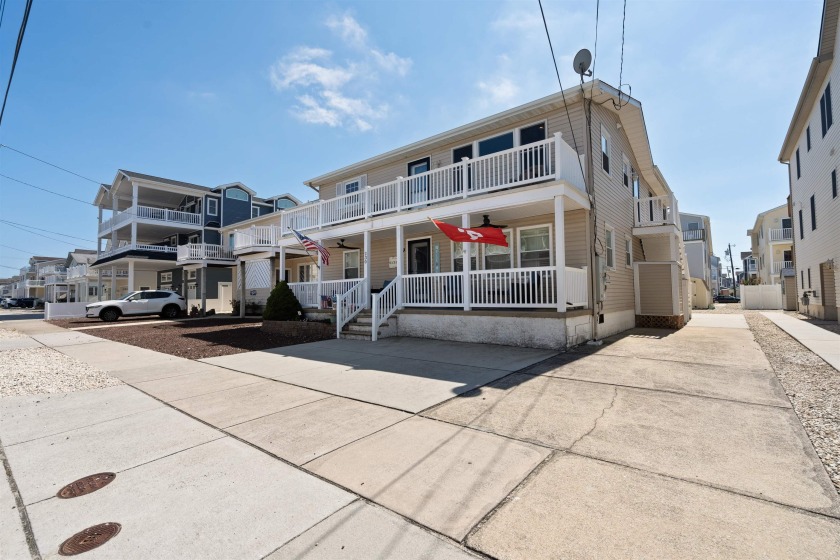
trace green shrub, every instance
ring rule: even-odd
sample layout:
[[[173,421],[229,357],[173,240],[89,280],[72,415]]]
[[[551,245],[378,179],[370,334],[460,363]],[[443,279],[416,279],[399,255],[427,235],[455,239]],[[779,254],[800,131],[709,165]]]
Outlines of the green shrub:
[[[302,308],[294,293],[285,281],[281,281],[276,284],[268,298],[263,314],[264,320],[287,321],[297,321],[302,320]]]

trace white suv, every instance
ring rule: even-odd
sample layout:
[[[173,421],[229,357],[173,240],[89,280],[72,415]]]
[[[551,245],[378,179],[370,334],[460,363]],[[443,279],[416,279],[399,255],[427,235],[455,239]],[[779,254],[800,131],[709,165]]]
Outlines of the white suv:
[[[109,322],[117,321],[120,316],[134,316],[158,314],[162,317],[170,319],[176,318],[180,313],[186,309],[186,299],[175,292],[162,290],[145,290],[133,292],[121,299],[98,302],[86,305],[86,317],[93,318],[98,317],[104,321]]]

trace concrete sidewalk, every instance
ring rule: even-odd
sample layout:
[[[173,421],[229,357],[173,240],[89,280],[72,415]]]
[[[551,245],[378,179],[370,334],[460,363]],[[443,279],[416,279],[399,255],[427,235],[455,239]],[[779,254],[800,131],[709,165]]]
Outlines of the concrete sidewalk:
[[[804,321],[780,312],[762,312],[762,314],[791,336],[820,357],[837,370],[840,371],[840,335],[836,334]]]

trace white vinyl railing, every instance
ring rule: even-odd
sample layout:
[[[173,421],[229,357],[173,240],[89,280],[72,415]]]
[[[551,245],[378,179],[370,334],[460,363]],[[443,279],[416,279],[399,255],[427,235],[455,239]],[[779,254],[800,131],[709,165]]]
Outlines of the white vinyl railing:
[[[118,269],[116,272],[116,277],[119,278],[123,277],[126,278],[128,277],[128,270],[122,269],[123,270]],[[102,278],[111,278],[112,274],[110,269],[102,269]]]
[[[793,268],[793,264],[792,261],[778,261],[773,263],[772,272],[776,274],[780,273],[782,269],[789,268]]]
[[[26,280],[25,285],[27,287],[41,287],[45,285],[45,284],[44,280]]]
[[[635,226],[640,227],[664,225],[678,225],[679,215],[677,201],[673,195],[662,196],[641,198],[635,200]]]
[[[130,251],[136,250],[165,253],[177,253],[177,248],[172,246],[144,244],[140,243],[130,244],[131,243],[110,250],[101,252],[99,255],[99,259]]]
[[[565,267],[565,283],[566,305],[572,307],[586,307],[588,304],[588,282],[587,267],[577,268]]]
[[[558,134],[552,138],[473,159],[468,159],[412,176],[365,188],[360,191],[277,212],[278,225],[260,226],[273,232],[256,236],[254,227],[234,232],[234,250],[265,246],[291,234],[290,228],[301,231],[362,219],[367,217],[410,210],[445,201],[477,195],[498,190],[552,180],[565,180],[585,193],[585,185],[578,154]]]
[[[372,295],[372,322],[371,335],[372,341],[378,340],[378,329],[398,308],[398,281],[392,281],[378,293]]]
[[[47,286],[66,283],[67,278],[66,274],[51,274],[46,276],[45,277],[44,282]]]
[[[232,251],[221,245],[211,244],[185,244],[177,247],[177,261],[202,260],[231,261],[235,260],[235,256],[233,255]]]
[[[534,267],[534,268],[470,271],[472,305],[478,307],[551,308],[557,305],[556,271],[554,267]]]
[[[463,293],[462,284],[464,276],[461,272],[448,273],[411,274],[402,276],[403,288],[403,305],[407,307],[463,307]]]
[[[352,289],[363,280],[361,279],[349,279],[345,280],[322,281],[321,295],[328,296],[335,302],[339,295],[346,293]]]
[[[337,338],[340,338],[343,327],[363,310],[367,307],[370,293],[368,279],[363,279],[345,293],[338,295],[336,302],[336,316]]]
[[[162,221],[170,223],[186,224],[191,225],[200,226],[202,222],[202,215],[198,213],[194,213],[162,208],[139,205],[137,206],[132,206],[123,211],[117,213],[109,219],[102,222],[99,227],[100,234],[112,227],[118,226],[130,221],[134,218],[146,220]]]
[[[300,303],[302,307],[319,307],[320,299],[318,292],[318,282],[298,282],[288,284],[291,289]]]
[[[793,237],[793,232],[792,228],[778,228],[769,230],[770,238],[770,242],[781,241],[792,241]]]

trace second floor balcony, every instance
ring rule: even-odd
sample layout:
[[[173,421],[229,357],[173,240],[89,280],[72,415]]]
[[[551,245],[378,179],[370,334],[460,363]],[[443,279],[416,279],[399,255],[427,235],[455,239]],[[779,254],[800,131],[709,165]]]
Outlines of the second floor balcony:
[[[786,242],[791,243],[793,238],[793,228],[776,228],[769,230],[769,238],[770,242]]]
[[[660,196],[639,198],[634,200],[634,213],[635,227],[640,228],[660,226],[677,226],[679,223],[679,214],[677,201],[673,194]]]
[[[706,229],[689,229],[687,230],[683,230],[683,242],[696,241],[706,241]]]
[[[793,261],[778,261],[773,263],[772,270],[773,275],[778,274],[784,269],[789,268],[793,268]]]
[[[43,280],[29,279],[25,281],[25,285],[27,288],[36,287],[42,287],[45,285],[45,281]]]
[[[67,274],[50,274],[45,276],[44,283],[46,286],[53,285],[62,284],[66,283],[67,278]]]
[[[231,250],[223,246],[214,244],[192,243],[177,247],[177,260],[179,264],[193,262],[218,262],[232,264],[235,260],[235,256]]]
[[[136,205],[116,213],[111,218],[102,221],[98,228],[100,235],[114,228],[118,228],[136,221],[144,223],[160,224],[162,223],[175,226],[189,226],[195,228],[202,227],[202,214],[182,211],[173,209]]]
[[[168,256],[162,258],[169,260],[176,254],[178,248],[167,245],[161,245],[138,243],[129,243],[106,251],[102,251],[99,255],[99,259],[110,257],[116,255],[133,251],[137,251],[157,253]]]

